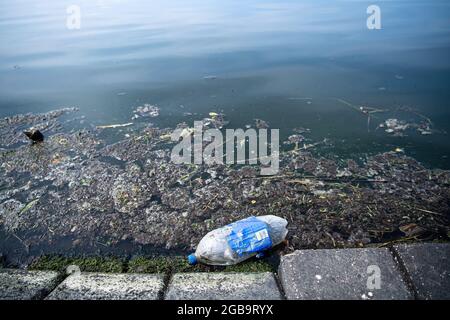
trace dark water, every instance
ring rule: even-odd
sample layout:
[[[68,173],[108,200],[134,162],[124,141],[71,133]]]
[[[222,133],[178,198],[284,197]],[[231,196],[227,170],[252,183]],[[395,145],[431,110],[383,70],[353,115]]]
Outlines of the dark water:
[[[195,1],[82,0],[74,1],[32,0],[0,1],[0,116],[29,112],[41,112],[64,106],[77,106],[91,123],[104,124],[129,122],[135,108],[145,102],[161,107],[161,116],[153,121],[160,126],[172,126],[181,121],[188,121],[205,116],[211,111],[223,111],[230,121],[230,128],[241,128],[256,118],[267,120],[273,128],[280,128],[282,137],[288,136],[294,127],[306,127],[312,130],[310,137],[313,142],[327,137],[333,140],[335,154],[347,156],[404,148],[406,153],[433,167],[450,168],[450,142],[445,132],[450,132],[450,40],[450,3],[446,1],[380,1],[382,30],[368,30],[366,26],[366,8],[373,2],[359,1],[213,0]],[[405,137],[394,137],[374,128],[389,116],[410,121],[411,115],[392,111],[401,106],[407,106],[430,118],[437,132],[426,136],[411,132]],[[365,116],[335,99],[340,98],[353,104],[392,110],[372,120],[369,133]],[[81,9],[81,30],[66,29],[66,7],[77,3]],[[182,115],[186,112],[195,113],[191,118]]]

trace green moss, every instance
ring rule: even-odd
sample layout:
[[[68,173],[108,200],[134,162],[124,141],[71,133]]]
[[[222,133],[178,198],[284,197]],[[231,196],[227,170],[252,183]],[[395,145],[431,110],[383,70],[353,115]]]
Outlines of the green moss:
[[[224,272],[272,272],[276,269],[270,264],[263,260],[254,260],[252,259],[239,264],[225,267],[215,266],[210,266],[199,264],[193,266],[188,264],[186,257],[148,257],[138,256],[129,261],[128,266],[128,272],[133,273],[164,273],[173,272],[171,273],[179,272],[183,273],[188,272],[213,272],[217,271]]]
[[[274,272],[275,270],[274,266],[263,260],[250,260],[234,265],[225,267],[224,272]]]
[[[165,274],[174,273],[197,272],[271,272],[276,271],[274,267],[266,261],[262,260],[251,259],[236,265],[224,267],[199,264],[193,266],[188,264],[186,257],[153,257],[137,256],[128,261],[114,257],[95,257],[91,256],[73,257],[65,257],[57,255],[49,255],[40,257],[29,266],[29,270],[52,270],[61,272],[65,272],[66,268],[71,265],[78,266],[82,272],[103,272],[120,273],[124,272],[133,273],[160,273]]]
[[[62,272],[64,272],[68,266],[73,265],[78,266],[82,272],[103,272],[120,273],[125,271],[125,261],[121,259],[113,257],[67,257],[52,255],[48,256],[43,256],[32,262],[28,269],[35,270],[52,270]]]
[[[140,256],[132,259],[128,262],[128,273],[165,273],[169,271],[171,266],[170,259],[165,257],[149,258]]]
[[[215,268],[214,267],[200,264],[194,265],[190,265],[188,262],[186,257],[178,257],[174,259],[174,269],[172,269],[176,272],[210,272],[215,270]]]
[[[186,258],[182,257],[148,257],[141,256],[131,259],[128,263],[128,273],[158,273],[181,272],[188,272],[205,271],[209,271],[209,267],[200,265],[192,266],[187,263]]]

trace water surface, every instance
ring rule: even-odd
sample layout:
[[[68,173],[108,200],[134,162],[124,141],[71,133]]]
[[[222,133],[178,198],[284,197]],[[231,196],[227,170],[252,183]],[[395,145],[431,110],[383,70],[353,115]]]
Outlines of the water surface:
[[[294,127],[306,127],[312,130],[309,137],[313,142],[327,137],[333,140],[335,153],[345,157],[390,150],[400,147],[430,167],[450,168],[450,142],[445,132],[450,130],[449,97],[450,61],[449,2],[445,1],[378,1],[382,15],[382,30],[368,30],[366,26],[366,9],[371,1],[291,1],[287,0],[211,1],[149,1],[127,0],[80,1],[21,0],[0,2],[0,116],[29,112],[42,112],[62,106],[77,106],[92,124],[128,123],[135,108],[145,102],[161,107],[161,116],[153,121],[159,126],[172,126],[181,121],[190,122],[212,111],[223,111],[230,121],[230,128],[242,128],[256,118],[267,120],[273,128],[281,128],[281,138],[286,138]],[[402,106],[407,106],[432,119],[437,133],[425,136],[412,132],[400,139],[374,128],[389,116],[414,121],[412,115],[393,111]],[[365,116],[340,102],[335,98],[343,99],[357,106],[361,105],[392,110],[390,114],[382,114],[372,120],[369,133]],[[68,30],[66,7],[75,3],[81,7],[81,30]],[[195,115],[191,117],[183,116],[187,112]]]

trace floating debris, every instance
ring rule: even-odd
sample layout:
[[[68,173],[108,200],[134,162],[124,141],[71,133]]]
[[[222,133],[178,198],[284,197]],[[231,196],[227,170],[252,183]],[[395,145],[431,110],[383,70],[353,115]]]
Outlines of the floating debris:
[[[265,121],[260,119],[254,119],[256,128],[261,129],[267,129],[269,128],[269,124]]]
[[[395,109],[395,113],[401,112],[410,113],[421,120],[417,122],[413,122],[404,120],[400,120],[396,118],[389,118],[380,123],[376,128],[385,128],[385,132],[393,135],[401,137],[406,135],[406,129],[416,129],[420,134],[425,135],[429,135],[438,130],[432,129],[433,125],[432,121],[427,117],[421,114],[412,108],[403,106]],[[342,99],[335,99],[338,101],[367,116],[367,128],[370,133],[370,123],[372,118],[376,116],[373,114],[389,112],[389,109],[382,109],[363,106],[356,106]]]
[[[288,137],[288,144],[294,144],[302,142],[305,140],[305,137],[301,135],[297,134],[293,135],[292,135]]]
[[[297,127],[293,129],[293,133],[294,132],[298,134],[304,134],[309,133],[312,131],[308,128],[301,127]]]
[[[284,249],[288,252],[300,248],[352,247],[388,241],[387,234],[396,232],[405,237],[421,239],[447,239],[450,228],[450,171],[428,169],[399,150],[351,160],[322,156],[317,151],[330,142],[326,139],[308,143],[297,149],[280,153],[280,172],[273,176],[259,176],[259,166],[190,164],[177,165],[170,161],[172,144],[170,140],[171,128],[162,129],[149,126],[135,129],[129,137],[112,144],[106,144],[98,131],[80,130],[46,133],[46,143],[31,145],[26,143],[7,149],[0,149],[0,224],[7,236],[0,241],[11,241],[16,237],[7,237],[14,233],[27,245],[48,250],[61,239],[71,238],[68,249],[78,250],[101,243],[102,248],[118,248],[125,240],[138,248],[143,245],[170,250],[192,250],[205,233],[215,228],[252,215],[279,214],[289,222],[289,246]],[[17,123],[35,127],[44,120],[40,117],[17,116],[0,120],[2,133],[17,127]],[[304,143],[305,139],[302,133],[308,133],[309,129],[299,128],[288,139],[289,144]],[[209,114],[211,126],[225,123],[224,114]],[[192,135],[193,129],[186,123],[179,123],[183,135]],[[394,128],[403,123],[390,121]]]
[[[116,128],[127,127],[133,125],[133,123],[127,123],[123,124],[118,124],[104,125],[98,126],[95,128],[99,129]]]
[[[396,136],[404,136],[404,132],[408,129],[415,129],[422,135],[432,135],[434,130],[430,127],[432,126],[431,122],[426,121],[419,123],[415,123],[411,122],[409,123],[405,121],[392,118],[385,121],[385,122],[380,124],[378,128],[385,128],[385,132],[392,134]]]
[[[385,131],[385,132],[390,133],[398,133],[405,130],[409,127],[409,124],[406,123],[397,119],[387,119],[385,122],[379,125],[380,128],[386,128]]]
[[[225,114],[221,113],[211,112],[209,114],[210,118],[205,118],[202,120],[204,128],[212,128],[221,129],[230,123],[225,118]]]
[[[283,143],[289,145],[293,144],[295,145],[295,149],[297,149],[299,148],[299,144],[304,142],[306,140],[305,137],[299,134],[295,134],[288,137],[287,141],[286,141]]]
[[[61,116],[78,111],[78,108],[64,108],[40,114],[22,114],[0,119],[0,147],[8,147],[28,142],[28,138],[24,135],[23,131],[31,131],[30,127],[34,130],[38,130],[43,134],[54,133],[62,130],[63,126],[58,120]]]
[[[140,106],[136,108],[137,109],[133,111],[134,115],[133,115],[132,119],[136,119],[140,117],[155,117],[159,116],[159,108],[156,106],[149,104],[145,104],[142,106]]]
[[[14,199],[10,199],[0,204],[0,221],[4,226],[7,231],[15,231],[19,226],[21,221],[20,214],[24,207],[24,206],[21,202]]]
[[[429,128],[425,129],[421,128],[418,128],[418,131],[423,135],[431,135],[432,133],[432,132]]]
[[[370,114],[382,112],[386,112],[388,110],[381,109],[370,107],[364,106],[360,106],[359,109],[362,113],[366,114]]]
[[[186,138],[190,136],[194,133],[194,128],[192,128],[186,127],[185,129],[184,127],[180,134],[181,139],[182,138]]]
[[[419,236],[425,233],[426,231],[426,229],[421,227],[414,223],[409,223],[411,224],[404,225],[399,227],[399,230],[404,233],[406,237]]]
[[[370,126],[371,118],[374,117],[374,114],[389,111],[387,110],[364,106],[356,106],[342,99],[335,99],[338,101],[348,106],[357,111],[358,111],[367,116],[367,131],[370,132]]]

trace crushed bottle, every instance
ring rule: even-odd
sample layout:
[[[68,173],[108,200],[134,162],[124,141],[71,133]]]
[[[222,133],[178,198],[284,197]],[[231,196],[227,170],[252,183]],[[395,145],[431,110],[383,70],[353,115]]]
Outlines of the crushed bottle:
[[[239,263],[254,256],[260,255],[265,251],[283,242],[288,232],[286,227],[288,223],[285,219],[272,215],[264,215],[266,216],[251,217],[237,221],[221,228],[215,229],[204,236],[198,245],[195,253],[188,256],[188,261],[191,265],[199,262],[211,265],[231,265]]]

